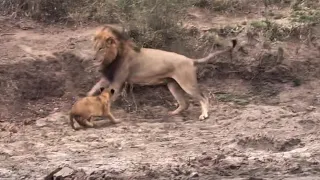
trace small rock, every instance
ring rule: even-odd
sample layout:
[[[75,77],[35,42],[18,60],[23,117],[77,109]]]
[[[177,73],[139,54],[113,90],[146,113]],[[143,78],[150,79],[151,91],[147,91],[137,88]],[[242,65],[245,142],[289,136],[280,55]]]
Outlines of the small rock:
[[[197,172],[193,172],[190,174],[190,178],[200,177],[199,176],[199,174]]]
[[[30,125],[32,122],[32,120],[24,120],[23,123],[25,125]]]
[[[20,29],[25,30],[34,29],[30,26],[21,24],[19,26]]]
[[[36,126],[41,127],[43,127],[47,125],[46,121],[48,120],[45,118],[40,118],[42,119],[38,119],[36,122]]]
[[[305,109],[308,111],[314,111],[316,108],[317,107],[311,106],[310,106]]]
[[[249,117],[251,116],[247,117],[247,121],[256,121],[258,119],[255,117]]]
[[[12,127],[9,131],[13,133],[17,133],[18,131],[16,127]]]
[[[235,157],[227,156],[226,158],[221,160],[223,162],[229,165],[231,166],[229,167],[240,167],[243,162],[244,162],[245,158],[243,157]]]
[[[78,171],[74,174],[74,177],[77,177],[79,179],[85,179],[86,173],[82,170]]]
[[[293,163],[289,169],[290,173],[297,174],[302,172],[301,166],[299,164],[295,163],[294,165]]]
[[[58,176],[62,177],[66,177],[69,176],[73,174],[74,170],[69,167],[63,167],[61,170],[54,174],[54,177],[60,177]]]
[[[43,178],[45,180],[53,180],[54,178],[54,174],[58,172],[63,168],[60,167],[58,168],[57,168],[53,171],[48,174],[48,175]]]
[[[99,140],[100,136],[99,136],[95,134],[92,134],[88,135],[86,139],[87,139],[88,142],[91,142]]]
[[[254,177],[249,177],[249,179],[247,180],[264,180],[262,178]]]
[[[304,105],[300,104],[293,104],[288,107],[290,108],[292,112],[296,113],[305,111],[306,109]]]

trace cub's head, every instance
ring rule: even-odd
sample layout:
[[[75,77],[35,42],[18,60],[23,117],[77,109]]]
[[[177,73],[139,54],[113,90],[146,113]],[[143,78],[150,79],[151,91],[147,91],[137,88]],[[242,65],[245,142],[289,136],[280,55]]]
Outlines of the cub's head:
[[[114,89],[106,88],[102,88],[104,87],[100,88],[101,96],[103,96],[109,99],[115,92],[115,90]]]
[[[122,54],[123,52],[124,43],[126,43],[129,39],[129,37],[125,34],[124,30],[120,30],[120,29],[111,25],[105,25],[105,26],[99,29],[96,33],[94,37],[94,48],[96,52],[95,57],[94,59],[100,63],[104,66],[106,66],[113,62],[117,57],[118,56]]]

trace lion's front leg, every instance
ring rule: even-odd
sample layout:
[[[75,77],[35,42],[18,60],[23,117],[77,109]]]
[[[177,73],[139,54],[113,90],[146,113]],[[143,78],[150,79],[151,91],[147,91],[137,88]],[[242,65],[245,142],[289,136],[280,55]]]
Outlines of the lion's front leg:
[[[124,85],[128,78],[130,72],[129,69],[130,69],[128,64],[125,64],[115,73],[113,81],[110,84],[109,89],[114,89],[114,93],[112,97],[111,96],[111,101],[113,102],[117,99],[121,92],[124,86]]]
[[[114,90],[114,93],[111,98],[111,101],[114,102],[120,95],[124,85],[124,82],[113,82],[115,83],[111,83],[109,87],[109,88]]]
[[[92,96],[96,94],[101,87],[105,87],[105,88],[110,84],[108,80],[104,77],[102,77],[92,88],[87,94],[87,96]]]

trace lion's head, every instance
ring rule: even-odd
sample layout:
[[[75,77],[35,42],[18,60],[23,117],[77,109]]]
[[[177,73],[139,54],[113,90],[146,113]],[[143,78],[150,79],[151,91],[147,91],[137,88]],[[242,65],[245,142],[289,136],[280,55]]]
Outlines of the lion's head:
[[[96,33],[94,37],[94,48],[96,52],[95,56],[95,60],[99,62],[104,66],[106,66],[113,62],[117,57],[123,55],[125,47],[129,45],[132,47],[136,45],[130,40],[129,36],[125,33],[124,29],[120,30],[121,29],[113,25],[105,25],[105,26],[99,29]]]

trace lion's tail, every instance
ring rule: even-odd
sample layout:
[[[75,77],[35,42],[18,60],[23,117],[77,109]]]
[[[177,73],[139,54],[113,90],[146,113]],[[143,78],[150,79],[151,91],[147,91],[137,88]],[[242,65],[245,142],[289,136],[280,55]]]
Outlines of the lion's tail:
[[[208,62],[208,61],[218,55],[222,54],[226,52],[231,51],[234,49],[237,44],[237,40],[233,39],[235,40],[232,40],[232,47],[230,49],[218,51],[213,53],[211,53],[206,57],[198,59],[194,59],[194,62],[197,64]]]

